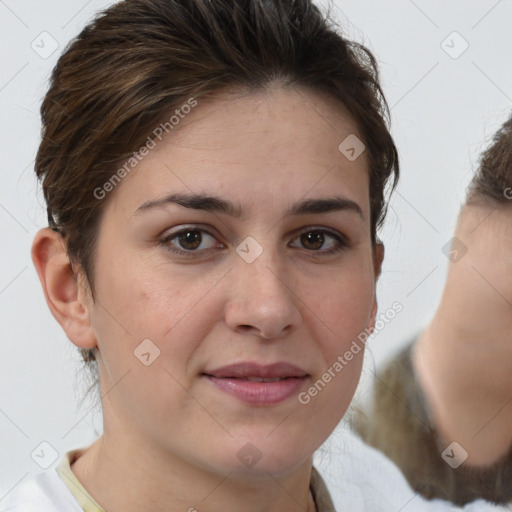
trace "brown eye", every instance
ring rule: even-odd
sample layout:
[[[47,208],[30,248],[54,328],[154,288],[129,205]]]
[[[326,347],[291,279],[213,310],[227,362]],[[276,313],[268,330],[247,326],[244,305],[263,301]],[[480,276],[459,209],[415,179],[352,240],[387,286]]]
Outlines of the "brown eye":
[[[307,250],[307,252],[314,253],[319,256],[332,254],[344,250],[350,246],[349,241],[344,235],[338,232],[323,228],[319,229],[309,229],[301,233],[297,238],[301,247]]]
[[[301,239],[302,244],[307,248],[316,250],[321,248],[324,244],[325,238],[322,232],[318,231],[309,231],[302,234]]]
[[[181,247],[188,250],[193,250],[200,246],[202,240],[202,236],[200,230],[194,229],[196,230],[188,230],[179,234],[177,238]]]
[[[223,245],[218,242],[215,237],[206,230],[194,227],[189,227],[174,232],[167,235],[159,241],[159,244],[163,246],[170,251],[183,255],[199,255],[205,253],[214,247],[223,248]]]

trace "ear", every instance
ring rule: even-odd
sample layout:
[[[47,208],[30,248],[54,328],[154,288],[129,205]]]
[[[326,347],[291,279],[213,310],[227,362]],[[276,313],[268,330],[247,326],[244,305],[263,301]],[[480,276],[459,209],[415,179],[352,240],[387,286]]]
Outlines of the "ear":
[[[60,234],[49,228],[44,228],[37,233],[32,244],[31,256],[40,280],[48,306],[52,314],[61,326],[70,340],[78,347],[88,349],[97,347],[96,339],[90,321],[90,310],[92,306],[91,294],[86,280],[82,274],[75,273],[67,255],[66,243]]]
[[[381,242],[377,241],[374,246],[374,254],[373,259],[375,282],[375,287],[381,272],[383,260],[385,251],[384,246]],[[376,295],[376,291],[374,288],[374,298],[368,328],[373,332],[376,320],[376,315],[378,307]]]

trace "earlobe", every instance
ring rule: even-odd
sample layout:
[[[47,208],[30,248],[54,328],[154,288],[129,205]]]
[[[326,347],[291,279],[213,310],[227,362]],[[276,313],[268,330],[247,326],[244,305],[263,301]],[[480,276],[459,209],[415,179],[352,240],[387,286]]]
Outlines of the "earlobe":
[[[77,346],[83,348],[93,348],[97,346],[96,340],[90,319],[90,303],[87,299],[90,295],[80,282],[80,276],[74,272],[66,252],[66,243],[60,234],[48,228],[44,228],[37,233],[32,244],[31,256],[40,280],[48,306],[52,314],[66,333],[67,337]]]

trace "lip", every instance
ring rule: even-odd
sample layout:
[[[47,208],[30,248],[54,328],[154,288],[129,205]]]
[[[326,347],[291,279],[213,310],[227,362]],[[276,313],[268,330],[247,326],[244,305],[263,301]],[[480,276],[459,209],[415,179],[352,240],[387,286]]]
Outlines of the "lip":
[[[294,365],[285,362],[281,362],[265,365],[252,362],[244,362],[202,372],[204,376],[218,388],[242,401],[255,405],[271,405],[279,403],[296,394],[309,376],[305,371]]]

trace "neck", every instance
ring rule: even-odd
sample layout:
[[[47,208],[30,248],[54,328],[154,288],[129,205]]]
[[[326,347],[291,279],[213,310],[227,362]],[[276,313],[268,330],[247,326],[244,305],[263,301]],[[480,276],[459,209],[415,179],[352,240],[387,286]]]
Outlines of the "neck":
[[[291,512],[315,512],[315,506],[309,487],[311,475],[312,459],[307,460],[287,476],[274,477],[267,472],[244,475],[229,471],[224,474],[215,474],[172,455],[162,456],[162,447],[154,449],[137,441],[125,443],[120,439],[119,431],[113,432],[106,429],[104,435],[86,450],[71,467],[78,479],[95,499],[105,510],[129,512],[166,512],[171,509],[192,512],[205,512],[223,510],[244,510],[250,512],[269,512],[275,510]]]
[[[415,369],[423,388],[426,392],[434,423],[445,444],[457,441],[468,453],[467,464],[483,466],[491,464],[508,451],[512,442],[512,329],[510,306],[499,296],[484,296],[473,294],[463,287],[454,285],[448,280],[440,307],[418,341],[413,356]],[[484,299],[479,303],[477,296]]]

